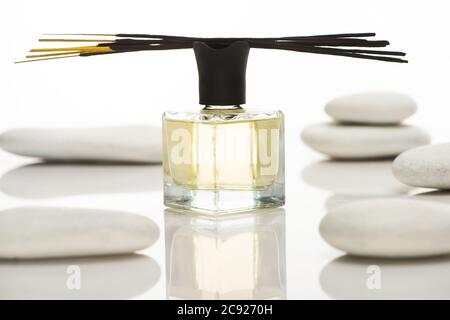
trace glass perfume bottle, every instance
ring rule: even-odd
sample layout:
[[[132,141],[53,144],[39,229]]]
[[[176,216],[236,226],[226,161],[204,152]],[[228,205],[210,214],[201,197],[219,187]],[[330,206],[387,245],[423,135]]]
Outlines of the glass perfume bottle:
[[[204,107],[198,112],[166,112],[163,116],[163,130],[164,202],[166,206],[197,211],[214,216],[227,214],[259,208],[284,206],[284,121],[282,111],[264,112],[245,110],[242,106],[245,102],[245,76],[249,47],[246,42],[239,41],[225,47],[211,47],[202,42],[195,42],[193,46],[199,71],[200,103]]]

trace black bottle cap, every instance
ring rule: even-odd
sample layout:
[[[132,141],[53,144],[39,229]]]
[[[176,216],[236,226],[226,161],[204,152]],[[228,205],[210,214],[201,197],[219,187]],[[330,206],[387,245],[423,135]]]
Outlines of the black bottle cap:
[[[247,41],[236,41],[225,47],[213,44],[209,44],[199,41],[194,41],[193,47],[197,63],[199,78],[199,103],[203,105],[236,105],[245,104],[246,70],[247,63],[250,47]]]

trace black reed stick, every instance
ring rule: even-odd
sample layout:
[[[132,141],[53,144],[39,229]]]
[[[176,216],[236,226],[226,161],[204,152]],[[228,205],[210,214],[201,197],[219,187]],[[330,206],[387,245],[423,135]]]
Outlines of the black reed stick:
[[[61,48],[50,48],[34,49],[30,51],[44,54],[27,55],[27,60],[21,62],[33,61],[78,56],[82,57],[115,53],[160,50],[175,50],[192,48],[194,41],[201,41],[212,47],[219,48],[224,48],[237,41],[247,41],[251,48],[264,49],[273,49],[357,58],[391,62],[404,63],[408,61],[400,58],[405,56],[404,52],[393,51],[373,50],[366,48],[380,48],[388,46],[389,42],[385,40],[379,40],[365,39],[374,37],[375,33],[365,32],[367,33],[347,33],[322,35],[255,38],[246,37],[234,38],[210,38],[145,34],[53,34],[53,36],[77,36],[81,39],[64,38],[60,39],[43,38],[39,40],[45,42],[91,42],[95,45]],[[100,37],[105,37],[105,39],[92,39],[93,36]]]

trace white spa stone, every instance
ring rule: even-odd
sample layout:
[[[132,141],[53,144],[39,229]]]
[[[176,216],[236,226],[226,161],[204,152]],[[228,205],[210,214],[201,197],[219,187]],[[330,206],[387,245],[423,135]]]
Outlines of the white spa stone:
[[[14,129],[7,131],[0,135],[0,148],[17,155],[39,158],[52,161],[83,161],[132,162],[145,163],[162,162],[162,141],[160,128],[148,126],[128,126],[123,127],[81,128],[61,128],[57,129],[27,128]]]
[[[22,207],[0,211],[0,259],[28,259],[74,257],[121,254],[130,253],[147,248],[155,242],[159,236],[159,230],[156,224],[148,218],[133,214],[116,211],[91,209],[44,207]]]
[[[406,151],[398,156],[393,163],[393,172],[395,177],[400,181],[408,185],[427,188],[450,189],[450,143],[446,143],[420,147]]]
[[[394,92],[369,92],[344,96],[336,98],[328,102],[325,107],[326,113],[336,121],[348,123],[375,124],[395,124],[400,122],[414,114],[417,108],[416,103],[412,98],[406,95]]]
[[[324,123],[310,126],[304,129],[301,136],[304,143],[313,149],[330,157],[336,159],[371,159],[393,157],[406,150],[423,145],[427,144],[431,141],[428,133],[417,127],[401,125],[402,126],[380,126],[340,125],[332,123]]]
[[[401,258],[422,257],[450,254],[450,205],[437,202],[411,199],[397,199],[381,198],[370,200],[364,200],[343,205],[329,211],[320,224],[320,232],[324,240],[331,245],[352,255],[371,257]]]

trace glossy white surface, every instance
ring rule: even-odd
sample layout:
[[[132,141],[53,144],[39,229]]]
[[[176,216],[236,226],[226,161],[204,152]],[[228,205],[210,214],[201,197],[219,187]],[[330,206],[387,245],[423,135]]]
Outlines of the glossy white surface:
[[[402,286],[402,281],[407,282],[408,277],[393,277],[391,273],[412,272],[419,277],[438,277],[427,272],[439,272],[443,280],[448,278],[445,266],[450,262],[446,258],[421,261],[399,261],[390,265],[385,278],[388,291],[366,292],[365,281],[369,275],[364,272],[364,266],[383,264],[383,260],[362,260],[346,259],[333,261],[344,255],[326,244],[320,237],[318,230],[319,223],[326,211],[326,207],[357,199],[380,197],[406,197],[421,190],[401,187],[392,179],[389,162],[345,163],[327,162],[323,170],[311,170],[324,165],[316,159],[295,140],[290,139],[287,167],[287,206],[268,214],[250,215],[215,222],[176,214],[162,207],[162,198],[160,166],[69,165],[51,164],[30,165],[29,161],[2,153],[0,162],[2,173],[0,178],[2,207],[6,209],[27,205],[71,207],[123,210],[147,216],[158,224],[161,234],[155,245],[140,253],[148,257],[148,268],[138,260],[138,266],[127,257],[121,257],[119,266],[109,258],[99,258],[87,261],[86,276],[81,278],[85,286],[77,293],[67,291],[65,282],[68,276],[64,266],[75,264],[85,268],[83,260],[68,261],[52,260],[29,262],[0,261],[0,267],[7,271],[0,281],[13,291],[2,298],[40,297],[81,298],[106,298],[113,297],[143,299],[188,298],[239,298],[320,299],[351,297],[409,297],[435,295],[432,285],[423,288],[418,284],[412,292],[408,286]],[[420,196],[442,201],[450,199],[447,194],[431,194]],[[21,280],[24,272],[34,289],[28,290]],[[92,274],[96,270],[105,270],[100,276],[108,278],[107,283]],[[303,181],[302,176],[315,183],[311,186]],[[358,177],[367,182],[367,188],[362,187]],[[296,156],[299,149],[304,151],[304,158]],[[446,297],[445,288],[441,288],[439,295]],[[336,174],[344,174],[348,179],[340,179]],[[392,286],[401,289],[393,295]],[[304,164],[314,164],[305,169]],[[334,178],[331,185],[328,178]],[[36,290],[40,286],[46,290]]]
[[[448,297],[449,287],[448,258],[394,263],[395,269],[386,269],[384,287],[393,291],[366,291],[367,265],[383,265],[383,261],[334,261],[343,254],[329,246],[319,237],[318,226],[328,206],[367,197],[388,196],[390,190],[401,196],[422,191],[391,185],[392,180],[380,172],[381,167],[359,163],[356,170],[344,167],[333,174],[333,181],[321,169],[307,175],[314,186],[304,183],[301,177],[305,167],[324,159],[299,142],[301,128],[329,119],[323,109],[325,103],[336,96],[371,90],[391,90],[411,95],[418,103],[418,112],[406,122],[430,131],[434,143],[449,142],[448,76],[450,72],[450,42],[446,41],[450,27],[449,1],[399,1],[381,0],[369,8],[359,0],[340,1],[322,0],[308,2],[293,0],[274,2],[260,1],[255,15],[255,2],[238,0],[224,2],[171,0],[156,2],[129,0],[126,6],[106,0],[90,1],[88,10],[85,2],[12,0],[0,2],[0,24],[7,49],[0,51],[0,131],[21,127],[88,127],[143,124],[160,125],[163,110],[198,110],[198,84],[194,56],[191,51],[138,53],[15,65],[11,62],[22,58],[44,32],[140,32],[195,36],[269,36],[327,34],[337,32],[357,32],[376,31],[381,39],[387,39],[393,44],[387,50],[406,50],[410,63],[401,65],[268,50],[251,50],[247,74],[247,100],[249,108],[282,110],[286,116],[286,156],[285,257],[280,259],[286,266],[285,295],[287,299],[389,297]],[[30,165],[31,161],[0,152],[0,209],[34,205],[69,206],[121,210],[147,215],[159,225],[161,236],[154,246],[141,253],[153,259],[146,271],[139,271],[127,263],[119,268],[101,269],[106,260],[95,260],[108,284],[105,290],[94,290],[90,297],[111,296],[141,299],[167,298],[173,292],[167,284],[166,229],[162,200],[160,167],[77,166],[73,165],[21,167]],[[12,270],[22,270],[34,289],[46,288],[45,275],[54,274],[56,292],[65,297],[65,269],[41,265],[0,262],[0,268],[8,270],[8,291],[17,295],[29,289]],[[219,270],[206,269],[203,280],[224,277]],[[192,284],[194,270],[176,274]],[[193,261],[189,250],[186,256],[174,256],[169,261]],[[272,276],[283,269],[276,264],[269,265]],[[434,194],[436,200],[448,201],[448,194]],[[277,295],[282,296],[282,285],[271,285]],[[213,238],[208,235],[201,243],[204,249]],[[256,247],[242,246],[242,252],[252,252]],[[257,283],[248,281],[244,285],[248,298],[248,288]],[[222,284],[213,284],[223,293],[227,291]],[[431,53],[434,44],[439,44],[439,52]],[[142,275],[146,281],[136,281],[135,275]],[[273,283],[279,277],[262,277]],[[239,267],[238,252],[232,262]],[[30,295],[45,291],[30,289]],[[219,255],[208,249],[212,259]],[[188,228],[187,238],[196,233]],[[228,252],[228,246],[221,246],[222,252]],[[87,276],[85,288],[91,288]]]

